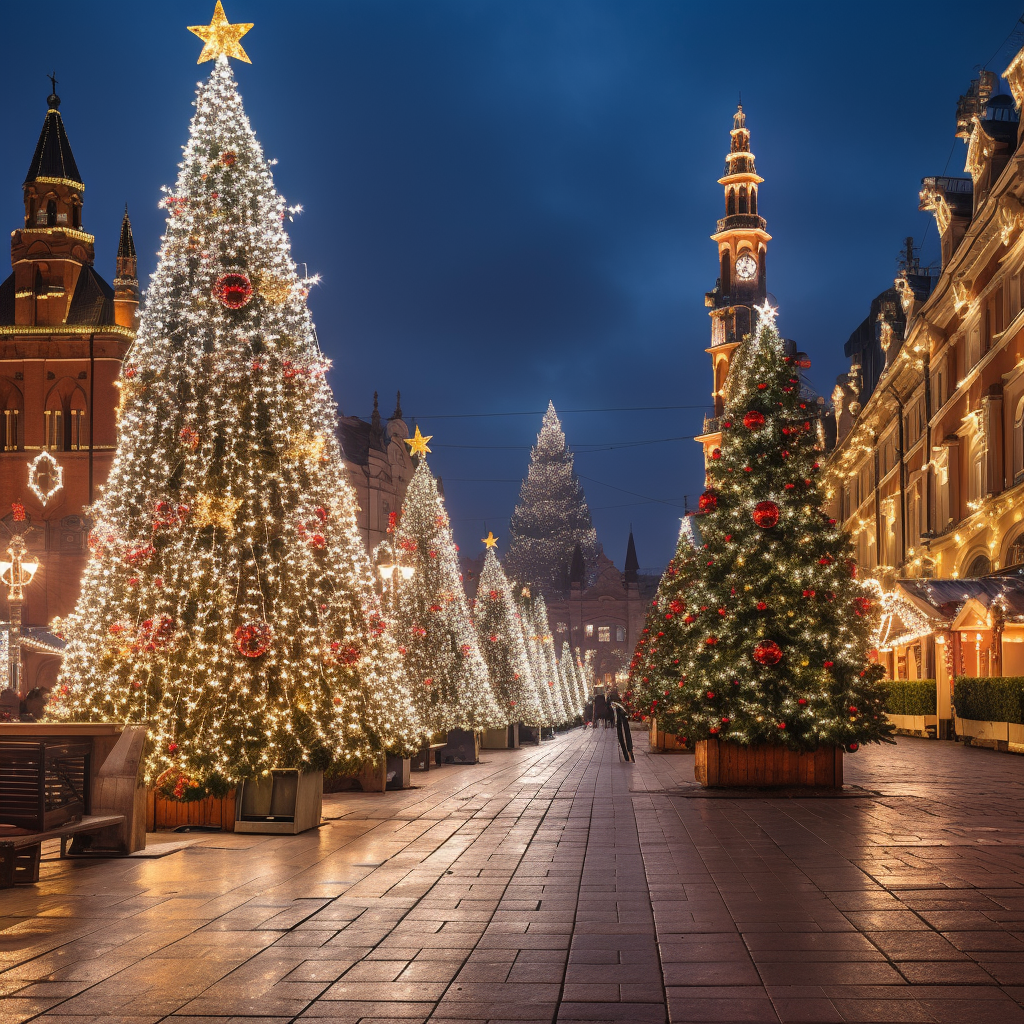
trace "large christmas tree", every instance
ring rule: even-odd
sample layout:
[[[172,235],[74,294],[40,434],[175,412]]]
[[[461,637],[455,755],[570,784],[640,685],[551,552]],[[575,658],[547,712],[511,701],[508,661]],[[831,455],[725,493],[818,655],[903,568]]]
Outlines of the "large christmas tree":
[[[698,740],[715,736],[744,745],[782,744],[799,750],[839,745],[853,750],[860,743],[885,739],[892,733],[885,715],[881,668],[868,660],[872,622],[870,591],[857,579],[852,549],[840,528],[822,512],[818,478],[820,452],[813,409],[802,396],[796,358],[786,355],[771,312],[765,307],[755,336],[741,346],[729,375],[721,448],[710,453],[695,550],[685,533],[658,593],[658,631],[646,637],[655,650],[640,659],[662,691],[655,714],[666,716],[665,728]]]
[[[510,584],[491,545],[487,551],[474,605],[474,620],[484,657],[488,665],[492,687],[497,695],[504,719],[502,725],[518,722],[533,726],[546,724],[546,713],[538,692],[521,624],[521,614],[512,593]]]
[[[450,522],[435,479],[422,453],[406,494],[397,526],[390,527],[392,538],[378,546],[374,560],[391,566],[383,585],[386,611],[400,647],[405,675],[412,688],[419,717],[430,733],[456,728],[475,730],[504,722],[493,694],[486,664],[482,656],[460,576],[457,549],[453,539]],[[413,574],[406,580],[403,568]]]
[[[568,589],[573,552],[579,544],[587,573],[596,568],[597,539],[583,491],[573,465],[573,459],[553,405],[550,401],[536,443],[532,450],[528,474],[521,486],[519,502],[511,518],[509,550],[506,559],[506,568],[511,577],[556,593]]]
[[[542,596],[529,586],[523,586],[518,601],[522,628],[535,680],[546,714],[545,726],[563,726],[570,718],[565,708],[549,626],[546,605]]]
[[[119,442],[109,479],[93,511],[92,554],[73,616],[54,711],[60,719],[150,722],[153,745],[146,762],[146,778],[172,784],[180,797],[216,791],[277,766],[317,769],[350,764],[386,749],[410,749],[420,731],[358,532],[355,495],[347,481],[336,439],[336,410],[306,303],[307,284],[297,276],[284,226],[287,211],[244,110],[226,55],[242,26],[228,26],[219,2],[206,44],[217,62],[200,88],[177,182],[166,198],[167,226],[137,338],[122,368]]]

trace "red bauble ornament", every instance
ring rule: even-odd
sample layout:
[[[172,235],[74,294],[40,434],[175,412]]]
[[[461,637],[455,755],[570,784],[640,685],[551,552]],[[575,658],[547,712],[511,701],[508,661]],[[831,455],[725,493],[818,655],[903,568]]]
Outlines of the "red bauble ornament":
[[[270,625],[263,621],[254,621],[238,627],[235,632],[235,645],[238,652],[247,657],[257,658],[266,653],[270,646],[273,634]]]
[[[776,642],[769,640],[758,643],[755,647],[753,653],[753,659],[763,666],[773,666],[778,664],[782,660],[783,654],[782,650]]]
[[[236,161],[236,155],[234,151],[227,150],[220,155],[220,161],[223,166],[229,167],[233,166]]]
[[[670,610],[675,614],[681,614],[685,609],[685,604],[679,600],[673,600],[670,604]]]
[[[765,500],[757,503],[752,511],[752,518],[756,526],[763,529],[770,529],[777,525],[779,520],[780,512],[778,505],[770,500]]]
[[[720,448],[714,448],[711,453],[711,458],[716,461],[721,459],[722,455]]]
[[[709,489],[702,494],[699,499],[698,508],[699,512],[704,513],[717,509],[718,503],[718,498],[717,494],[713,489]]]
[[[845,747],[846,751],[850,753],[855,753],[859,748],[859,744],[856,742],[850,742]]]
[[[342,661],[348,665],[353,665],[358,662],[360,655],[360,651],[355,646],[349,646],[344,649],[341,656]]]
[[[765,422],[764,414],[756,410],[751,410],[746,413],[743,420],[743,424],[747,429],[754,430],[761,428]]]
[[[253,295],[253,288],[248,276],[242,272],[232,272],[219,277],[213,286],[212,294],[221,304],[230,309],[239,309],[245,306],[251,299]]]

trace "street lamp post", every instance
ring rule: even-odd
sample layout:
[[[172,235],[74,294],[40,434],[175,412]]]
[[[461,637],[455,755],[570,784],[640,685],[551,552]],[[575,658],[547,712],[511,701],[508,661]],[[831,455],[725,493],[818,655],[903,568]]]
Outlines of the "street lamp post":
[[[20,534],[15,534],[8,550],[10,561],[0,560],[0,580],[8,586],[10,625],[9,639],[10,687],[21,696],[21,672],[20,649],[22,610],[25,586],[30,583],[38,568],[38,562],[25,559],[26,547],[24,539]]]

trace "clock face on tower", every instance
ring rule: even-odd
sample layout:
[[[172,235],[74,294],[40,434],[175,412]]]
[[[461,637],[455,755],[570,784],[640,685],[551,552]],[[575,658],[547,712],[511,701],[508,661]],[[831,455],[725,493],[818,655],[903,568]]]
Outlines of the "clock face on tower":
[[[748,253],[744,253],[737,260],[735,264],[735,271],[738,278],[745,281],[753,279],[756,275],[758,270],[758,265],[753,256]]]

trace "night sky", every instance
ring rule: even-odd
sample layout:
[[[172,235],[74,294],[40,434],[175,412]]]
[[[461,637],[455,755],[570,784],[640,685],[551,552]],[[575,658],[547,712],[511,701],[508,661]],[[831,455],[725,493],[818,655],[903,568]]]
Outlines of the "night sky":
[[[824,394],[848,367],[841,348],[877,293],[891,284],[904,235],[925,236],[923,263],[937,259],[936,228],[916,207],[921,176],[963,173],[965,146],[953,137],[955,104],[979,65],[1001,72],[1024,40],[1015,30],[1021,0],[971,7],[958,3],[692,3],[681,0],[338,0],[301,3],[225,0],[229,21],[256,23],[243,42],[254,65],[234,64],[246,108],[286,200],[306,207],[291,229],[294,257],[324,279],[309,299],[342,411],[368,418],[375,389],[386,417],[400,388],[405,416],[433,435],[431,465],[444,481],[458,542],[471,553],[489,528],[502,539],[548,398],[559,409],[605,551],[621,566],[631,522],[642,566],[660,570],[673,552],[684,499],[703,485],[697,434],[711,388],[705,292],[716,283],[716,250],[708,238],[723,207],[720,185],[737,96],[742,94],[762,185],[758,202],[769,229],[768,284],[780,307],[779,327],[814,359],[808,378]],[[52,0],[46,5],[4,5],[1,75],[6,125],[0,171],[0,224],[21,225],[21,184],[45,114],[49,71],[56,69],[66,127],[86,187],[83,226],[97,236],[97,269],[111,280],[122,207],[130,204],[143,286],[152,272],[162,227],[159,186],[173,183],[190,116],[201,43],[184,26],[209,22],[214,0],[137,4]]]

